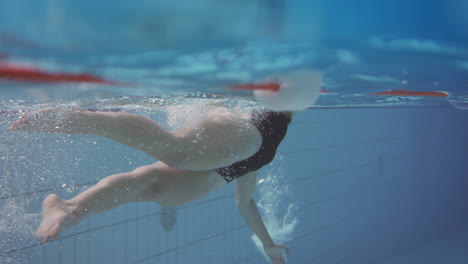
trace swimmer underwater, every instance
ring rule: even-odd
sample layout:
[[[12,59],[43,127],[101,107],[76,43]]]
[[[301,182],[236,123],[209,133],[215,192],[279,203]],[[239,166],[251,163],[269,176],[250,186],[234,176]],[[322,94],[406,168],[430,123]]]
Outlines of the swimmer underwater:
[[[20,131],[96,135],[105,137],[144,152],[158,160],[156,163],[136,168],[132,171],[108,176],[100,180],[97,184],[68,200],[64,200],[55,194],[48,195],[43,201],[42,214],[43,218],[36,232],[37,239],[46,242],[55,237],[61,232],[77,224],[88,216],[106,211],[126,203],[142,201],[151,201],[164,206],[175,206],[189,203],[202,198],[212,191],[220,188],[232,181],[236,181],[236,202],[246,222],[262,243],[266,254],[274,264],[287,263],[283,252],[290,253],[288,248],[272,240],[252,197],[256,184],[257,171],[272,161],[279,145],[285,136],[295,110],[307,108],[297,103],[293,106],[287,99],[282,100],[292,107],[280,107],[273,101],[265,100],[265,95],[272,97],[272,91],[255,91],[256,99],[270,109],[259,109],[240,115],[227,108],[217,106],[210,108],[202,121],[174,132],[167,131],[154,121],[146,117],[130,113],[89,111],[75,108],[48,108],[25,115],[11,125],[10,129]],[[302,71],[284,75],[279,81],[282,89],[288,87],[307,86],[307,94],[310,98],[306,101],[309,106],[316,100],[320,84],[320,76],[315,72]]]

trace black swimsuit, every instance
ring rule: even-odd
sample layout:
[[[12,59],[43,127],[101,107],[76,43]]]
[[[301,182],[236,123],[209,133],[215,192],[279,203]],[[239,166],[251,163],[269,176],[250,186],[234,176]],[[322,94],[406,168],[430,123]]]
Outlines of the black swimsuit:
[[[216,169],[216,170],[228,183],[248,173],[249,172],[258,170],[272,161],[276,153],[277,148],[285,136],[286,134],[288,125],[291,121],[291,117],[284,112],[276,112],[265,110],[261,111],[254,111],[252,114],[251,121],[259,131],[262,137],[262,144],[259,150],[255,154],[248,158],[225,167]]]

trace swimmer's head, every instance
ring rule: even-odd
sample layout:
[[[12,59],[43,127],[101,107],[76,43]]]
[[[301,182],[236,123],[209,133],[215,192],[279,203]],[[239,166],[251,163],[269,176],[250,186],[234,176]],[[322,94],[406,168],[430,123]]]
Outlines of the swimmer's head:
[[[320,72],[309,70],[297,70],[299,71],[290,72],[260,81],[258,83],[244,86],[239,86],[234,88],[241,89],[245,89],[254,90],[254,96],[256,100],[267,108],[274,111],[289,111],[293,112],[305,110],[316,102],[320,94],[321,88],[320,90],[322,75]]]

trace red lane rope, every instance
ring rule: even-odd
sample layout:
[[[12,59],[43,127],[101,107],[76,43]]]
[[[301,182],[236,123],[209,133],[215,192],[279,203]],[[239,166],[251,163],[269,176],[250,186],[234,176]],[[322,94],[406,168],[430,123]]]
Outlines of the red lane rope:
[[[435,97],[447,97],[449,96],[447,92],[435,91],[416,91],[396,90],[391,90],[387,91],[374,93],[368,94],[371,95],[381,95],[400,96],[416,96]]]
[[[9,64],[2,63],[0,66],[0,78],[10,80],[20,81],[43,82],[83,82],[92,83],[114,85],[118,83],[104,79],[90,74],[84,73],[80,74],[66,73],[54,73],[48,72],[29,66]]]
[[[280,85],[278,83],[274,82],[269,82],[271,83],[255,84],[248,84],[235,86],[231,87],[231,89],[238,90],[267,90],[275,92],[279,90],[280,89]]]

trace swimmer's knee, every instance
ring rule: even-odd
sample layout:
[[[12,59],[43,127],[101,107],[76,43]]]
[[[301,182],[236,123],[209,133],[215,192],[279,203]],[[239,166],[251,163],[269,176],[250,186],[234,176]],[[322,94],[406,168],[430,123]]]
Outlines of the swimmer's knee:
[[[119,175],[111,175],[101,179],[98,184],[103,187],[110,187],[115,186],[123,181],[117,176]]]

